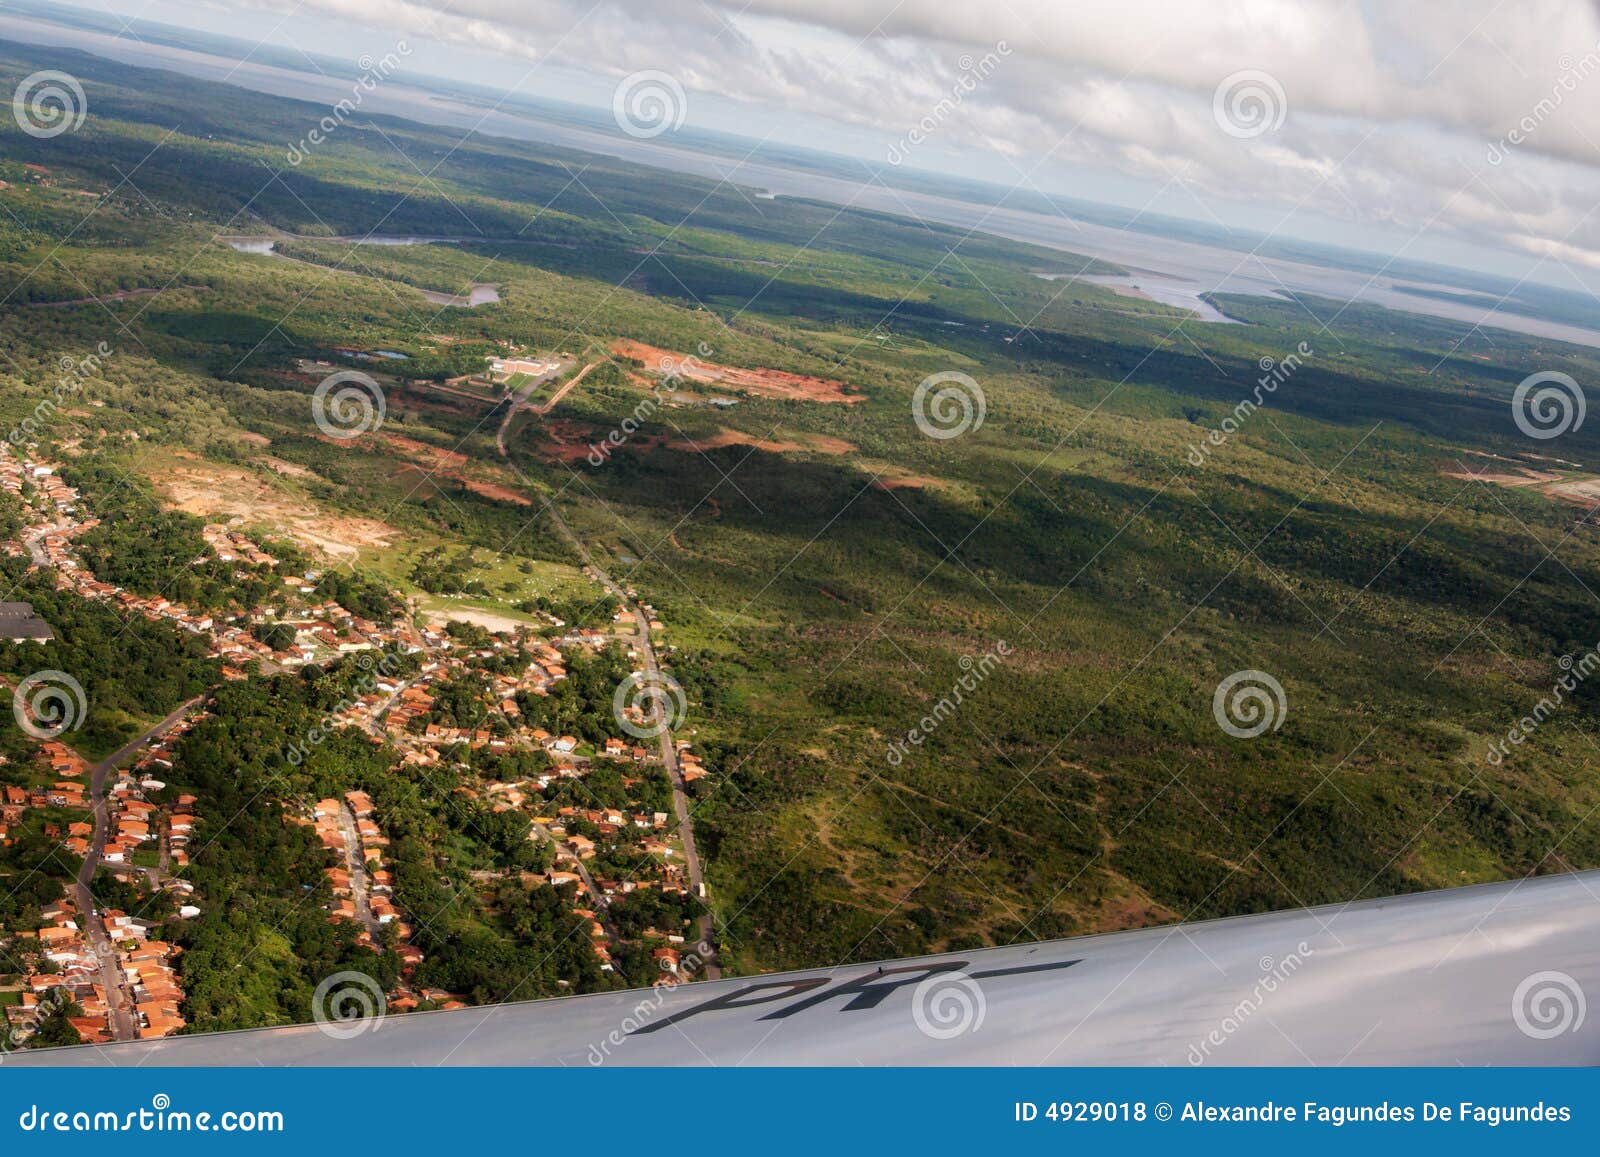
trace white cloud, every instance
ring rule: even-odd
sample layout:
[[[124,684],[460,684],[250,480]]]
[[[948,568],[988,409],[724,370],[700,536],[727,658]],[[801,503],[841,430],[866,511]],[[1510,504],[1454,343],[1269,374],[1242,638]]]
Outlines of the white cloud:
[[[951,96],[964,61],[1006,47],[1001,65],[937,119],[933,148],[993,149],[1002,155],[993,178],[1009,184],[1047,156],[1032,182],[1049,189],[1074,165],[1093,165],[1162,185],[1180,174],[1195,197],[1306,208],[1334,219],[1449,232],[1471,242],[1536,254],[1552,262],[1592,268],[1600,251],[1600,222],[1588,213],[1600,192],[1600,21],[1592,7],[1563,0],[1418,0],[1400,6],[1339,0],[1233,0],[1227,5],[1181,4],[1166,0],[996,0],[978,5],[916,0],[504,0],[253,0],[270,9],[316,11],[379,30],[485,49],[536,65],[546,61],[620,76],[641,68],[671,72],[690,93],[705,92],[757,105],[781,105],[899,139]],[[1212,112],[1212,95],[1223,78],[1247,68],[1272,74],[1288,102],[1277,130],[1244,140],[1220,131]]]

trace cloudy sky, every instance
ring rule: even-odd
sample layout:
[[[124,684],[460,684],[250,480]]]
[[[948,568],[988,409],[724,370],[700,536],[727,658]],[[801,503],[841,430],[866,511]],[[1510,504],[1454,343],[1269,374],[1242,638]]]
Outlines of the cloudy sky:
[[[1218,0],[612,0],[77,0],[83,7],[192,26],[353,60],[408,40],[408,68],[606,108],[623,78],[640,71],[665,74],[683,91],[684,123],[986,179],[1008,186],[1084,197],[1292,237],[1339,241],[1379,252],[1492,269],[1563,286],[1600,287],[1600,23],[1595,6],[1574,0]]]

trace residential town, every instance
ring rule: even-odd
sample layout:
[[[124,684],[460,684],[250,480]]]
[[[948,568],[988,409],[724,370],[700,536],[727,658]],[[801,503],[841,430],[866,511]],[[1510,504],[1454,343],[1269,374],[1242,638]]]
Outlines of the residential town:
[[[348,660],[364,673],[354,694],[327,719],[327,728],[349,728],[397,753],[401,767],[467,771],[486,758],[521,755],[516,777],[485,776],[458,791],[459,801],[527,818],[527,839],[548,863],[538,880],[566,895],[570,910],[588,922],[592,949],[602,971],[612,972],[617,930],[607,914],[623,898],[648,891],[681,898],[693,894],[673,802],[673,773],[688,784],[708,774],[687,740],[673,740],[669,748],[614,736],[592,743],[527,722],[525,709],[566,681],[574,655],[620,652],[636,670],[645,665],[637,642],[664,628],[651,607],[617,609],[609,628],[571,627],[552,616],[494,632],[402,616],[380,624],[317,596],[317,572],[284,575],[281,604],[228,612],[131,592],[99,579],[75,552],[75,539],[99,524],[57,464],[0,448],[0,487],[22,505],[24,529],[0,548],[53,578],[55,589],[173,625],[203,639],[226,680]],[[205,904],[185,875],[205,823],[196,795],[167,785],[176,745],[205,713],[198,702],[146,738],[126,767],[106,768],[100,796],[92,789],[96,769],[59,739],[38,743],[38,785],[5,787],[0,837],[30,809],[43,808],[77,817],[46,827],[66,855],[85,862],[84,886],[47,907],[38,936],[0,929],[0,944],[30,968],[16,977],[14,1004],[0,996],[13,1040],[24,1040],[53,1000],[70,999],[83,1013],[70,1019],[83,1043],[165,1036],[185,1028],[179,949],[157,939],[159,922],[95,905],[90,890],[96,869],[170,899],[171,919],[193,919]],[[308,825],[327,854],[328,920],[355,924],[358,945],[400,958],[400,981],[388,995],[389,1008],[460,1007],[466,997],[413,982],[425,954],[414,942],[414,924],[396,899],[384,832],[371,796],[353,784],[343,793],[285,813],[286,822]],[[279,560],[242,526],[208,524],[203,531],[210,557],[251,573],[278,568]],[[641,934],[663,977],[675,978],[685,929],[648,927]],[[441,713],[438,699],[464,683],[483,690],[481,712],[470,720]]]

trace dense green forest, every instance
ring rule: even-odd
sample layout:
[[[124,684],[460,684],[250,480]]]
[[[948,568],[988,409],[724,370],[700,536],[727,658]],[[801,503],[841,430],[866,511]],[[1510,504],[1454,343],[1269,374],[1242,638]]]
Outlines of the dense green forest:
[[[755,204],[731,186],[569,152],[385,120],[347,126],[296,169],[273,168],[319,108],[67,54],[93,110],[80,131],[41,141],[0,122],[0,424],[22,422],[72,359],[108,342],[115,350],[38,432],[105,512],[83,553],[117,582],[213,604],[250,607],[266,589],[192,561],[206,502],[296,541],[325,596],[376,619],[400,609],[388,596],[587,627],[615,611],[544,512],[550,500],[599,562],[658,609],[688,707],[681,734],[715,772],[690,788],[725,965],[750,971],[1058,936],[1600,865],[1598,691],[1584,685],[1503,761],[1488,753],[1575,659],[1600,644],[1600,544],[1582,484],[1600,476],[1600,421],[1536,443],[1512,421],[1512,389],[1535,370],[1600,381],[1600,355],[1571,345],[1306,297],[1218,299],[1239,325],[1207,325],[1174,308],[1039,274],[1095,268],[1073,254],[789,197]],[[342,967],[388,968],[317,910],[326,858],[283,808],[358,786],[371,792],[392,842],[397,894],[417,923],[423,981],[485,1001],[649,981],[648,959],[599,973],[578,917],[512,875],[486,890],[471,871],[539,868],[543,853],[457,791],[496,771],[487,754],[424,777],[363,737],[341,736],[289,768],[280,752],[348,686],[337,669],[230,683],[181,748],[173,779],[202,795],[201,816],[231,817],[193,867],[208,912],[180,932],[192,1024],[213,1029],[302,1019],[315,980]],[[71,599],[5,558],[3,576],[57,628],[61,660],[98,704],[82,742],[96,751],[216,680],[189,640]],[[546,414],[518,413],[497,447],[506,403],[444,382],[513,349],[609,363]],[[625,339],[717,364],[842,381],[854,402],[811,402],[687,380],[665,394],[609,348]],[[597,744],[615,733],[608,697],[629,663],[602,651],[548,697],[519,702],[530,724]],[[347,440],[319,432],[305,362],[364,368],[385,394],[384,427]],[[1270,673],[1286,692],[1282,726],[1247,740],[1219,728],[1211,698],[1224,677],[1248,668]],[[981,384],[985,420],[959,438],[929,438],[911,417],[919,382],[954,370]],[[901,759],[888,754],[1002,640],[1007,656]],[[465,681],[441,695],[431,722],[473,727],[492,715],[485,688]],[[1208,454],[1195,454],[1275,365],[1304,348],[1293,371]],[[618,912],[631,928],[684,919],[688,906],[656,896]],[[1545,485],[1507,487],[1461,477],[1483,467],[1549,471]],[[501,300],[469,309],[428,299],[493,284]],[[28,49],[0,44],[5,85],[37,66]],[[596,464],[583,451],[630,420],[638,432]],[[453,238],[406,247],[351,244],[371,233]],[[236,252],[226,237],[271,234],[279,254]],[[439,162],[420,182],[408,158]]]
[[[97,757],[110,753],[174,707],[201,693],[218,678],[218,663],[207,658],[205,642],[170,623],[121,615],[109,605],[55,589],[53,584],[37,573],[24,576],[18,559],[0,560],[0,575],[15,598],[28,600],[54,629],[58,638],[43,649],[7,644],[0,648],[0,675],[14,682],[38,670],[44,661],[75,679],[84,689],[85,707],[70,738],[82,753]],[[19,735],[10,711],[0,715],[0,733]]]

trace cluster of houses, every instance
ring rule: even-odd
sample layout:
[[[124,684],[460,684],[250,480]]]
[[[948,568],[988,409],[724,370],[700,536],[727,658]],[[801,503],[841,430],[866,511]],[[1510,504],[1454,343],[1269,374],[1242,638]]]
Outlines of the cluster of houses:
[[[245,535],[232,527],[218,524],[208,524],[201,529],[203,537],[217,559],[224,562],[242,562],[249,565],[276,568],[278,560]]]
[[[32,554],[36,566],[51,569],[58,589],[69,590],[87,599],[115,601],[124,611],[168,622],[208,640],[210,655],[223,663],[226,677],[244,679],[248,663],[258,661],[287,669],[395,644],[413,653],[449,642],[440,631],[432,637],[404,622],[382,625],[363,618],[330,601],[301,607],[261,607],[234,621],[219,621],[210,611],[195,611],[160,596],[142,596],[96,578],[74,554],[71,540],[99,524],[85,515],[80,493],[60,479],[55,465],[13,455],[8,448],[0,447],[0,487],[27,501],[23,481],[31,488],[34,520],[7,549],[19,554]],[[206,525],[201,533],[217,558],[247,567],[276,567],[279,561],[232,526]],[[286,601],[300,603],[315,592],[317,574],[282,576]],[[293,630],[293,641],[277,650],[259,639],[260,628],[280,624]]]
[[[517,746],[538,746],[558,757],[574,752],[579,741],[571,735],[555,736],[540,728],[523,728],[516,696],[520,691],[545,696],[556,683],[567,678],[566,658],[559,646],[545,640],[496,635],[483,647],[450,650],[449,637],[429,638],[431,653],[416,675],[405,681],[380,679],[359,703],[354,704],[336,721],[384,733],[409,765],[430,766],[442,762],[448,749],[464,744],[472,748],[508,749]],[[525,668],[519,673],[486,672],[495,709],[514,729],[510,738],[482,727],[470,729],[428,722],[418,731],[415,723],[431,713],[436,698],[429,687],[453,680],[520,645],[531,655]],[[557,641],[562,645],[600,649],[613,640],[602,632],[578,631]]]
[[[556,887],[570,886],[586,895],[589,904],[599,911],[627,895],[653,888],[664,894],[688,895],[690,890],[684,861],[668,812],[567,805],[555,807],[554,814],[532,814],[535,833],[555,845],[555,857],[546,879]],[[585,765],[557,761],[553,770],[524,784],[488,783],[485,790],[494,811],[523,806],[535,787],[542,793],[553,779],[579,778],[588,771]],[[657,763],[654,753],[612,737],[594,757],[598,760],[615,760],[626,764]],[[627,874],[594,874],[585,866],[600,855],[620,851],[635,864]],[[685,742],[675,745],[686,775],[692,767],[697,777],[705,773]],[[595,947],[605,965],[609,960],[602,924],[594,922]],[[642,776],[623,774],[620,781],[625,790],[638,788],[644,781]]]
[[[340,799],[327,798],[313,805],[311,822],[323,847],[339,856],[343,865],[324,869],[335,899],[328,912],[332,921],[353,921],[362,924],[359,942],[378,950],[378,933],[387,927],[393,930],[391,949],[402,959],[407,972],[423,961],[423,952],[410,943],[414,931],[394,902],[394,878],[384,859],[389,842],[376,823],[373,802],[367,792],[353,790]]]
[[[549,840],[555,847],[555,860],[546,874],[548,884],[573,888],[574,910],[591,921],[594,948],[604,968],[610,968],[609,937],[597,913],[616,899],[645,888],[687,894],[686,868],[666,811],[560,808],[555,815],[539,815],[548,788],[560,780],[582,780],[599,761],[632,767],[660,763],[656,749],[612,736],[591,755],[579,754],[579,739],[524,725],[517,700],[520,692],[543,696],[567,676],[568,656],[575,648],[602,649],[618,640],[614,632],[575,628],[552,640],[521,632],[495,634],[479,647],[452,646],[448,639],[429,639],[429,650],[414,675],[378,678],[332,720],[337,725],[359,728],[399,750],[405,763],[429,767],[452,760],[456,747],[542,749],[551,757],[550,767],[519,782],[491,781],[457,790],[467,798],[482,798],[494,812],[525,812],[530,822],[529,840]],[[482,672],[489,684],[489,703],[511,727],[466,729],[428,721],[438,685],[456,680],[468,671]],[[341,800],[319,801],[312,818],[324,847],[347,857],[349,823],[341,818]],[[327,870],[336,896],[334,919],[364,919],[352,863]],[[641,853],[648,866],[622,876],[589,874],[586,862],[624,841],[631,853]],[[354,810],[364,860],[381,864],[381,845],[370,842],[377,829],[364,827],[370,802],[354,792],[342,802]],[[377,884],[388,882],[381,865],[371,876],[370,908],[381,920],[390,898]],[[686,741],[676,745],[680,766],[689,780],[706,774]],[[511,674],[504,671],[507,651],[526,656],[527,661]],[[409,962],[422,956],[400,938]],[[643,782],[624,773],[623,786]]]
[[[113,1039],[110,1027],[110,998],[102,981],[101,965],[91,948],[73,899],[64,897],[42,909],[43,926],[35,933],[16,932],[8,938],[8,957],[31,964],[33,970],[14,986],[19,992],[18,1003],[5,1006],[8,1047],[24,1043],[52,1007],[52,1001],[69,1001],[78,1005],[82,1015],[71,1019],[83,1043],[105,1043]]]
[[[598,915],[614,900],[644,889],[657,888],[666,893],[686,893],[682,864],[675,859],[675,849],[666,833],[669,818],[665,812],[627,812],[611,808],[585,809],[568,806],[557,809],[557,816],[533,815],[534,833],[550,840],[555,846],[554,862],[546,873],[547,882],[558,888],[569,888],[586,896],[586,906],[574,905],[574,912],[589,921],[591,944],[604,971],[613,970],[610,933]],[[637,849],[652,857],[653,874],[636,873],[625,878],[594,876],[585,865],[629,827],[644,833]],[[506,806],[507,798],[522,794],[511,785],[491,784],[488,790],[497,811]],[[575,830],[580,819],[598,834],[596,839]]]
[[[132,769],[119,775],[106,796],[110,826],[101,859],[111,867],[132,864],[137,853],[148,844],[158,853],[160,865],[187,866],[187,847],[194,828],[196,796],[185,794],[178,796],[176,802],[164,808],[147,798],[147,793],[159,792],[166,785],[153,774],[172,765],[168,753],[173,740],[193,723],[193,717],[176,725],[159,744],[147,749]],[[8,826],[19,822],[28,808],[90,809],[83,780],[91,770],[83,758],[60,742],[50,740],[40,743],[40,754],[57,780],[51,784],[27,787],[8,785],[0,789],[0,837],[9,843]],[[61,844],[69,853],[81,858],[90,854],[95,825],[87,819],[70,823]],[[59,834],[47,827],[47,834]]]
[[[10,845],[10,826],[22,821],[25,811],[36,808],[87,809],[89,805],[83,780],[89,769],[85,761],[64,745],[52,740],[41,743],[43,758],[48,761],[50,774],[56,777],[54,783],[29,786],[7,785],[0,789],[0,842]],[[77,851],[70,838],[66,842],[68,849]],[[82,826],[75,823],[71,825],[75,834]],[[92,834],[92,825],[88,825],[87,831]]]
[[[196,714],[179,721],[158,743],[148,747],[130,769],[120,772],[107,795],[108,812],[113,824],[103,854],[103,861],[112,867],[135,863],[135,855],[149,844],[159,873],[189,865],[189,844],[194,833],[196,796],[182,793],[169,805],[159,806],[147,797],[164,789],[167,783],[158,777],[172,768],[171,747],[204,715]]]
[[[164,1036],[184,1027],[181,990],[172,960],[177,948],[147,939],[153,923],[119,911],[79,914],[68,897],[46,909],[36,959],[49,960],[57,971],[38,971],[27,980],[18,1005],[11,1009],[13,1033],[27,1034],[54,999],[69,998],[85,1011],[72,1021],[85,1043],[111,1039],[109,1007],[101,979],[100,964],[88,946],[93,924],[103,928],[119,982],[111,1001],[129,1009],[136,1033],[145,1037]],[[150,798],[167,785],[157,776],[171,766],[170,745],[193,722],[192,718],[181,723],[108,786],[106,798],[107,831],[100,861],[113,872],[150,870],[150,884],[175,893],[180,919],[199,915],[189,881],[162,877],[168,867],[181,868],[188,863],[187,847],[194,829],[196,797],[184,794],[164,807]],[[40,742],[38,757],[50,782],[29,786],[5,785],[0,791],[0,841],[11,843],[11,830],[30,808],[81,810],[84,818],[45,824],[44,833],[77,858],[90,856],[96,832],[86,782],[91,769],[82,756],[55,739]],[[150,863],[143,868],[135,863],[147,851]],[[57,502],[71,501],[58,493]]]
[[[609,944],[601,913],[613,900],[646,887],[683,895],[688,888],[681,852],[665,811],[562,807],[553,815],[538,814],[547,790],[558,780],[580,780],[598,760],[634,765],[660,763],[655,747],[611,737],[592,756],[579,753],[579,739],[524,725],[517,700],[522,694],[545,695],[567,676],[568,656],[576,649],[601,650],[634,633],[638,621],[628,609],[617,612],[611,629],[571,628],[548,640],[531,629],[491,635],[481,646],[461,646],[438,627],[372,623],[331,601],[314,604],[315,574],[284,576],[286,607],[262,607],[225,623],[158,597],[143,597],[99,581],[73,555],[72,538],[92,526],[77,492],[58,478],[54,467],[0,450],[0,486],[29,502],[38,516],[19,547],[55,574],[58,588],[117,603],[127,611],[167,620],[208,639],[227,676],[241,679],[252,660],[286,669],[360,652],[391,648],[423,657],[415,675],[392,675],[379,665],[359,696],[330,721],[394,745],[405,763],[426,766],[449,761],[457,747],[542,749],[552,757],[549,769],[521,782],[481,784],[493,808],[527,813],[530,840],[549,840],[557,850],[547,881],[587,898],[573,909],[591,921],[596,955],[609,968]],[[383,837],[366,793],[354,791],[316,803],[309,816],[289,817],[314,826],[319,841],[341,862],[325,869],[334,895],[329,919],[359,923],[361,942],[399,954],[407,977],[424,958],[395,902]],[[187,794],[164,806],[152,798],[163,789],[174,732],[117,779],[108,796],[110,827],[103,860],[115,870],[146,872],[157,886],[184,891],[181,916],[197,915],[191,884],[166,874],[187,864],[196,800]],[[166,945],[151,944],[121,913],[104,914],[141,1034],[162,1035],[182,1027],[181,995]],[[472,671],[490,683],[490,706],[510,727],[468,729],[417,722],[432,712],[437,688]],[[60,743],[45,746],[56,781],[51,788],[7,789],[0,827],[30,806],[85,807],[82,760]],[[216,558],[245,567],[275,567],[278,561],[232,525],[207,525],[203,536]],[[588,872],[597,855],[624,844],[649,865],[622,878]],[[76,986],[95,1038],[106,1031],[105,1002],[87,968]],[[449,1006],[460,999],[443,992],[409,990],[403,981],[391,1008],[422,1001]],[[80,856],[89,852],[94,826],[73,822],[62,843]],[[675,745],[682,776],[690,781],[706,774],[699,759],[681,740]],[[507,651],[528,658],[515,672],[505,671]],[[652,608],[644,607],[650,628],[661,629]]]
[[[294,630],[294,642],[270,656],[278,666],[292,668],[392,646],[413,654],[435,647],[449,645],[442,632],[416,628],[405,622],[382,625],[355,614],[330,600],[299,609],[280,611],[276,608],[259,608],[249,616],[250,623],[257,627],[278,624]]]
[[[63,520],[70,519],[76,513],[80,497],[78,492],[59,477],[54,466],[34,462],[15,456],[7,446],[0,445],[0,489],[19,498],[23,497],[25,479],[32,486]]]
[[[42,909],[43,926],[35,933],[16,933],[10,937],[9,950],[14,957],[32,962],[33,970],[17,983],[18,1002],[5,1008],[9,1046],[24,1043],[56,1005],[76,1005],[80,1014],[69,1018],[82,1043],[108,1043],[114,1038],[111,1026],[114,1003],[128,1010],[138,1039],[165,1038],[187,1026],[180,1009],[184,998],[174,960],[181,948],[149,937],[155,923],[113,909],[99,913],[115,956],[114,971],[119,991],[109,994],[104,983],[106,972],[92,946],[82,917],[71,897],[64,897]]]
[[[324,869],[334,898],[328,909],[329,921],[358,923],[361,927],[356,941],[376,951],[393,951],[402,961],[401,984],[389,998],[389,1008],[416,1008],[422,999],[452,1007],[464,1006],[458,997],[428,989],[419,997],[406,982],[424,958],[423,952],[411,942],[414,930],[394,901],[394,878],[384,859],[388,841],[375,821],[375,809],[369,793],[353,789],[340,798],[329,797],[313,804],[310,817],[290,816],[290,821],[310,824],[323,847],[338,857],[341,863]],[[380,937],[386,929],[393,935]]]
[[[78,1004],[84,1014],[71,1020],[85,1043],[112,1040],[109,1025],[109,1005],[98,965],[71,897],[64,897],[43,909],[44,926],[36,933],[15,933],[5,944],[8,960],[30,962],[33,970],[13,987],[17,1002],[5,1005],[7,1048],[24,1042],[35,1030],[55,999]],[[31,808],[87,809],[86,788],[80,781],[89,769],[83,760],[64,746],[51,740],[41,745],[56,783],[29,787],[9,785],[0,790],[0,838],[8,847],[13,840],[10,831]],[[65,845],[80,855],[87,852],[93,823],[72,822]],[[46,824],[46,835],[56,839],[62,835],[58,824]]]
[[[237,627],[219,627],[210,614],[191,610],[164,598],[139,596],[95,577],[74,554],[71,540],[98,525],[97,519],[83,515],[80,493],[60,479],[53,464],[14,457],[7,448],[0,451],[0,485],[27,501],[22,482],[26,479],[33,493],[30,508],[36,520],[24,529],[20,540],[6,544],[10,552],[31,554],[35,568],[51,569],[58,590],[70,590],[86,599],[115,601],[124,609],[152,619],[168,621],[192,633],[211,636],[212,654],[235,666],[253,659],[270,659],[271,650]],[[243,677],[236,669],[229,673]]]
[[[41,966],[22,983],[18,1004],[7,1007],[13,1039],[29,1034],[54,1001],[69,1000],[84,1012],[71,1020],[85,1043],[112,1039],[112,1005],[126,1010],[138,1036],[162,1037],[185,1027],[174,946],[148,940],[155,923],[115,910],[82,914],[68,896],[47,907],[32,958]],[[161,877],[166,867],[187,865],[187,846],[195,821],[195,797],[186,795],[164,808],[149,797],[166,785],[156,776],[171,765],[167,756],[175,731],[111,784],[106,798],[107,832],[100,859],[111,871],[151,871],[151,884],[178,893],[179,917],[197,916],[191,883]],[[154,617],[173,618],[193,631],[209,630],[212,623],[161,600],[140,600],[96,579],[72,556],[71,539],[97,524],[83,515],[80,493],[61,479],[55,466],[18,456],[0,446],[0,488],[20,499],[35,516],[33,524],[5,548],[55,572],[58,589],[71,589],[87,597],[114,599]],[[45,740],[38,747],[51,783],[0,788],[0,839],[10,843],[10,830],[29,808],[82,810],[83,819],[45,824],[44,833],[80,859],[92,854],[96,832],[85,782],[91,769],[75,751],[56,740]],[[34,629],[31,606],[6,603],[7,638],[51,638],[48,628]],[[90,947],[101,929],[112,960],[101,962]],[[116,980],[116,992],[105,992],[103,962]],[[152,863],[143,869],[134,864],[147,851]]]
[[[114,911],[103,914],[116,951],[123,984],[131,998],[135,1029],[140,1040],[169,1036],[187,1026],[181,1011],[184,997],[174,959],[182,949],[164,942],[149,940],[143,930],[146,923]]]
[[[90,948],[87,925],[100,924],[113,955],[119,990],[111,999],[129,1009],[135,1031],[142,1038],[166,1036],[184,1027],[181,987],[172,960],[178,948],[147,939],[155,923],[114,909],[81,916],[70,898],[63,898],[43,911],[47,926],[39,931],[39,958],[49,960],[60,972],[37,972],[27,980],[13,1031],[27,1032],[47,1008],[52,994],[66,993],[85,1013],[71,1020],[85,1044],[112,1039],[110,1013],[97,960]],[[191,918],[201,912],[193,902],[194,885],[185,880],[160,877],[168,863],[180,867],[187,863],[186,846],[193,831],[195,796],[181,794],[171,806],[162,808],[146,797],[166,785],[150,776],[157,767],[170,765],[164,746],[149,750],[132,771],[120,775],[107,794],[108,833],[101,860],[112,870],[126,869],[140,849],[152,844],[160,850],[151,884],[176,894],[178,918]],[[90,771],[85,761],[64,744],[51,740],[40,743],[40,753],[57,781],[48,787],[6,787],[1,834],[27,807],[84,809],[86,818],[69,823],[64,834],[52,823],[43,830],[76,857],[89,856],[95,832],[82,780]]]
[[[541,816],[534,819],[558,842],[557,862],[593,859],[598,849],[597,841],[581,834],[569,833],[567,821],[580,818],[597,829],[601,841],[616,837],[625,826],[640,829],[648,833],[660,833],[666,829],[668,816],[664,812],[628,813],[615,809],[582,809],[568,806],[558,808],[556,818]],[[649,835],[639,844],[640,849],[647,854],[667,860],[674,856],[673,845],[660,835]],[[597,881],[605,895],[625,894],[638,888],[652,886],[650,881],[602,881]],[[669,882],[681,879],[681,869],[675,864],[666,864],[667,881],[661,883],[667,890],[682,891],[681,887]]]
[[[70,1019],[85,1044],[112,1040],[111,1002],[127,1008],[139,1038],[163,1037],[186,1027],[180,1011],[183,996],[173,958],[180,949],[148,938],[156,923],[114,909],[82,915],[68,896],[45,908],[34,961],[48,960],[54,971],[36,970],[21,987],[20,1003],[8,1010],[14,1040],[20,1040],[33,1030],[53,999],[69,999],[83,1010],[83,1016]],[[195,796],[183,795],[164,809],[145,796],[166,786],[150,774],[157,766],[171,766],[164,747],[156,747],[112,785],[106,799],[109,829],[102,859],[111,870],[127,869],[138,850],[153,842],[160,849],[151,884],[175,894],[178,918],[192,918],[201,912],[193,902],[194,886],[186,880],[161,877],[168,863],[178,868],[188,863],[185,849],[193,829]],[[95,831],[82,782],[90,768],[75,752],[54,740],[41,743],[41,755],[58,781],[47,787],[5,787],[0,836],[31,807],[84,809],[86,818],[69,823],[64,834],[52,823],[43,830],[76,857],[90,854]],[[108,1002],[99,961],[90,946],[89,924],[102,925],[119,987]]]
[[[682,777],[685,783],[692,783],[705,777],[708,773],[699,756],[690,749],[690,745],[685,740],[674,743]]]

